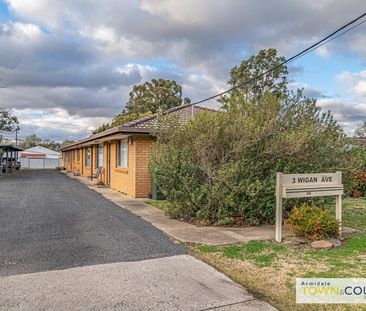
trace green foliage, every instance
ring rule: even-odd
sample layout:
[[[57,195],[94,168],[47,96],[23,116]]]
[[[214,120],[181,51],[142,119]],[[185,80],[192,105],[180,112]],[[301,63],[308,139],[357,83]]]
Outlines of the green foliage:
[[[54,150],[58,150],[63,145],[50,139],[43,139],[34,134],[30,134],[32,135],[28,135],[25,139],[21,141],[19,145],[21,149],[26,149],[37,146],[42,146],[49,149]]]
[[[94,134],[101,132],[106,130],[129,122],[152,114],[151,113],[150,111],[138,114],[136,113],[128,113],[124,111],[119,114],[115,115],[113,119],[110,123],[104,124],[103,124],[94,130],[93,133]]]
[[[110,128],[118,126],[136,119],[175,107],[184,104],[190,103],[190,98],[182,98],[182,88],[175,80],[156,79],[152,79],[151,82],[146,82],[143,84],[135,85],[129,95],[129,100],[122,112],[114,117],[111,123],[103,124],[94,130],[93,134],[101,132]]]
[[[13,116],[10,112],[0,107],[0,131],[10,132],[14,130],[18,123],[19,123],[17,117]]]
[[[27,149],[36,146],[40,144],[42,140],[41,138],[34,134],[30,134],[32,135],[28,135],[24,140],[19,143],[21,144],[19,144],[22,149]]]
[[[244,223],[255,224],[272,223],[274,219],[276,172],[290,173],[331,172],[342,170],[346,181],[360,164],[354,156],[354,149],[347,147],[347,141],[343,132],[329,112],[323,114],[316,105],[315,100],[304,98],[299,90],[285,98],[269,95],[263,96],[255,103],[230,99],[231,104],[227,111],[198,113],[195,118],[186,124],[178,127],[174,123],[170,128],[166,124],[157,130],[157,139],[151,159],[151,171],[155,180],[170,203],[166,209],[171,216],[188,220],[198,219],[204,223],[226,223],[230,220],[241,218]],[[288,209],[299,203],[295,200],[285,200],[284,207]]]
[[[354,159],[358,161],[359,163],[359,170],[354,173],[348,181],[347,179],[347,184],[349,185],[349,189],[348,193],[350,196],[358,198],[359,197],[365,197],[366,195],[366,149],[362,146],[352,146],[352,151],[354,155]]]
[[[366,172],[358,172],[353,175],[352,184],[351,195],[356,198],[361,197],[365,197],[366,195]]]
[[[269,266],[273,264],[278,255],[285,254],[288,250],[287,246],[272,243],[263,241],[252,241],[248,241],[248,242],[244,244],[227,246],[222,247],[218,246],[201,245],[197,246],[198,250],[205,253],[222,253],[226,257],[232,259],[244,260],[248,260],[261,267],[264,266]]]
[[[230,95],[226,95],[218,100],[223,104],[223,107],[227,109],[230,104],[230,98],[242,97],[247,101],[254,102],[259,99],[265,94],[270,94],[279,97],[284,96],[287,92],[287,77],[288,71],[286,66],[281,64],[285,61],[284,57],[277,56],[277,52],[276,49],[271,48],[266,50],[260,50],[257,55],[252,55],[246,60],[242,61],[240,65],[232,68],[230,72],[230,79],[228,83],[230,87],[237,87]],[[276,68],[274,70],[263,76],[249,83],[242,84],[267,71],[272,68]]]
[[[195,119],[180,127],[174,122],[160,122],[160,127],[155,131],[158,138],[151,160],[152,175],[169,201],[167,212],[174,217],[199,220],[205,223],[226,224],[239,221],[254,224],[273,222],[274,218],[276,172],[290,173],[329,172],[342,171],[346,190],[351,189],[353,173],[362,165],[363,159],[359,148],[349,148],[344,132],[334,120],[330,112],[321,112],[314,99],[303,96],[302,91],[292,92],[287,91],[287,68],[281,64],[285,58],[277,56],[276,49],[261,50],[256,56],[252,56],[231,70],[230,86],[239,86],[222,100],[224,110],[216,113],[198,113]],[[246,85],[240,84],[276,66],[275,70]],[[311,200],[286,200],[284,205],[287,210],[302,202]]]
[[[326,237],[338,237],[339,233],[338,227],[339,225],[334,215],[315,206],[311,206],[304,204],[299,207],[293,208],[288,218],[285,222],[292,232],[301,236],[303,236],[312,240],[317,240],[322,239]]]
[[[170,203],[165,200],[156,200],[150,199],[144,202],[144,203],[160,209],[163,210],[165,210],[167,206]]]
[[[140,85],[135,85],[129,95],[129,100],[126,106],[126,112],[129,114],[133,113],[138,114],[144,113],[148,111],[152,113],[156,113],[160,110],[162,111],[181,105],[183,102],[182,95],[182,88],[177,82],[173,80],[157,79],[152,79],[151,82],[146,82]],[[188,103],[191,101],[187,98],[185,98],[184,103]]]

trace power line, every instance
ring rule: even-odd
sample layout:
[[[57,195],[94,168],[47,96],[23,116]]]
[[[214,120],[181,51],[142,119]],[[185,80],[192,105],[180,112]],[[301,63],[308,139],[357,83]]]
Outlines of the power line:
[[[366,16],[366,13],[363,14],[346,24],[334,31],[333,32],[309,47],[298,53],[288,59],[273,67],[264,72],[233,87],[224,91],[196,102],[192,103],[192,105],[196,105],[223,95],[228,93],[240,87],[250,83],[261,77],[282,66],[296,60],[301,57],[302,57],[320,47],[330,42],[344,34],[363,24],[366,20],[360,22],[353,26],[348,29],[345,29],[355,23],[361,19]]]
[[[362,21],[353,26],[346,30],[345,30],[332,38],[331,38],[319,45],[310,50],[305,53],[301,55],[301,57],[306,55],[311,52],[320,47],[327,44],[341,36],[346,33],[352,30],[357,27],[366,22],[366,19]],[[293,61],[297,59],[298,58],[292,60]]]

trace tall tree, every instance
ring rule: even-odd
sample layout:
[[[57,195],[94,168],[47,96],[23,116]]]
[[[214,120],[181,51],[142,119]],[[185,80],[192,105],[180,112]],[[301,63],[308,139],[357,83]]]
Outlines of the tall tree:
[[[0,108],[0,131],[10,132],[14,130],[17,124],[19,123],[17,117],[13,116],[10,112],[2,108]]]
[[[18,121],[17,117],[13,116],[10,112],[0,107],[0,143],[5,140],[1,134],[3,132],[11,132],[15,130],[19,122]]]
[[[36,135],[34,134],[32,134],[28,136],[19,144],[22,149],[26,149],[37,146],[38,145],[42,142],[42,139]]]
[[[285,58],[277,55],[276,49],[271,48],[266,50],[260,50],[257,55],[252,55],[246,60],[242,61],[240,65],[232,68],[230,72],[230,78],[228,82],[230,87],[237,87],[230,95],[226,95],[219,99],[225,109],[227,107],[229,98],[233,96],[238,96],[249,102],[257,102],[264,94],[268,94],[276,96],[281,96],[287,93],[287,77],[288,71],[287,66],[281,65],[285,60]],[[267,71],[272,68],[277,68],[247,84],[245,82],[249,81],[255,77]]]
[[[39,145],[49,149],[57,151],[61,146],[62,145],[58,142],[56,142],[50,139],[43,139],[39,144]]]
[[[187,104],[191,102],[188,97],[182,98],[182,87],[175,80],[156,79],[152,79],[151,82],[146,82],[139,85],[135,85],[129,95],[129,99],[125,107],[121,113],[117,114],[109,124],[103,124],[92,132],[95,134],[112,127],[117,126],[122,124],[144,116],[155,113],[160,110],[163,111],[183,104]]]
[[[188,98],[182,99],[182,88],[177,82],[173,80],[157,79],[152,79],[151,82],[146,82],[140,85],[135,85],[129,95],[129,100],[126,106],[126,111],[128,114],[133,113],[139,114],[148,112],[155,113],[159,110],[164,110],[178,106],[183,103],[189,103],[190,101]]]

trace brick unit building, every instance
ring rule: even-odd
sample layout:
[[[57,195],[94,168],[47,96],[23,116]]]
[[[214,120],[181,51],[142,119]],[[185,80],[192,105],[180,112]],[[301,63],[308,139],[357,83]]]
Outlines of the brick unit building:
[[[108,186],[130,196],[138,198],[147,198],[151,192],[151,177],[149,171],[149,158],[152,146],[155,139],[152,133],[152,127],[157,120],[156,114],[138,119],[90,136],[61,149],[62,155],[62,164],[68,172],[78,172],[81,176],[90,177],[92,173],[95,174],[100,167],[101,173],[99,181]],[[188,104],[167,110],[164,114],[175,114],[181,123],[186,122],[198,112],[203,111],[216,111],[211,109]]]

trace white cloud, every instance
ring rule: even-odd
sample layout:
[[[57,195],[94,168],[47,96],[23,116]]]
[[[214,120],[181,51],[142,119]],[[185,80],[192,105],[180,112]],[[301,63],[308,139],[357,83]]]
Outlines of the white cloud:
[[[339,98],[324,98],[318,100],[318,104],[324,112],[330,110],[333,114],[336,121],[338,121],[348,135],[351,136],[354,134],[354,130],[366,120],[366,102],[361,102],[346,100]]]
[[[356,97],[356,98],[365,100],[366,98],[366,69],[365,71],[355,72],[351,72],[345,71],[337,75],[336,79],[341,83],[342,83],[349,93]]]
[[[153,75],[157,73],[159,71],[157,67],[148,65],[145,65],[133,63],[130,63],[126,64],[121,67],[116,68],[116,71],[122,74],[129,75],[134,72],[139,72],[143,78],[143,80],[147,80],[151,79]]]
[[[93,129],[101,124],[109,121],[109,118],[95,117],[84,117],[76,115],[71,115],[65,110],[60,108],[42,109],[42,110],[26,108],[27,109],[12,109],[12,114],[17,115],[21,122],[21,128],[20,137],[23,138],[31,132],[44,138],[47,138],[55,140],[72,139],[79,139],[83,136],[89,136]]]
[[[291,0],[262,2],[257,0],[197,1],[154,0],[128,1],[106,0],[100,2],[89,0],[6,0],[17,21],[0,25],[0,83],[8,88],[0,91],[0,100],[11,108],[16,108],[18,113],[32,109],[32,116],[36,118],[36,111],[41,112],[45,109],[59,109],[67,112],[71,123],[74,115],[87,128],[90,117],[110,118],[122,109],[132,85],[155,77],[174,79],[183,85],[184,95],[196,100],[206,97],[226,88],[229,70],[244,58],[261,48],[276,47],[280,54],[288,56],[295,51],[308,45],[358,15],[366,6],[364,0],[353,0],[342,2],[333,0],[319,1],[309,1]],[[355,30],[334,45],[318,50],[321,56],[329,57],[331,52],[348,50],[366,57],[366,42],[362,32]],[[348,74],[349,90],[363,100],[366,96],[366,79]],[[316,95],[324,90],[312,89],[307,92]],[[57,133],[57,127],[51,123],[45,123]],[[42,128],[45,134],[47,129],[37,122],[38,129]],[[25,123],[30,131],[31,123]],[[55,110],[51,114],[58,116]]]

